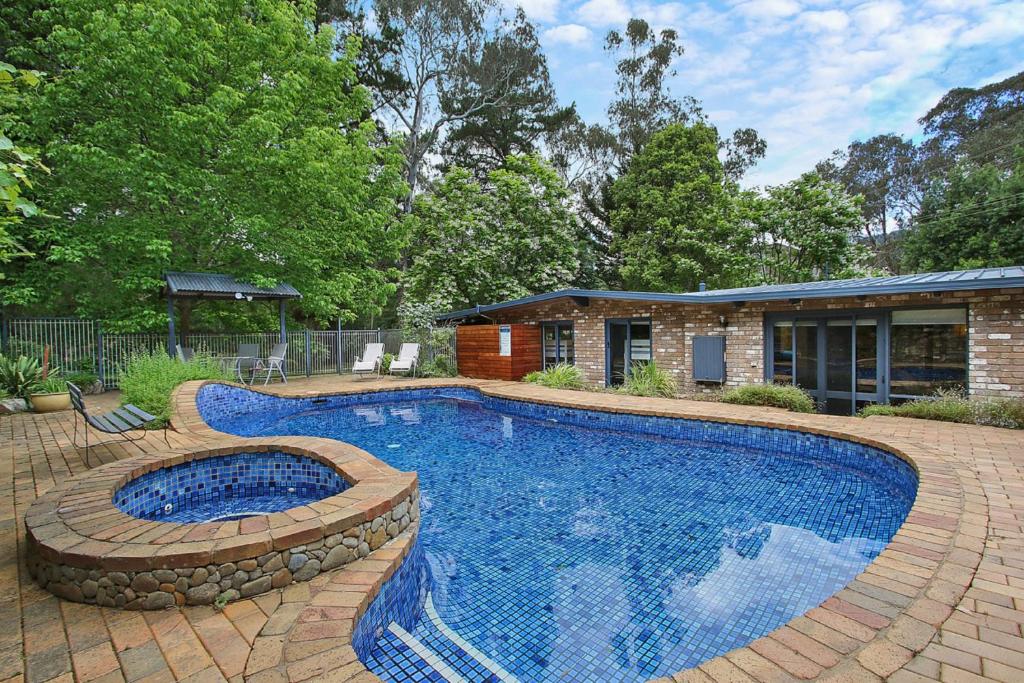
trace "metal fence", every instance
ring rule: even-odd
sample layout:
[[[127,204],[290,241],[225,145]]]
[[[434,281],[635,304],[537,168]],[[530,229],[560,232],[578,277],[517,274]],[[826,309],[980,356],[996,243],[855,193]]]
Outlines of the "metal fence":
[[[2,350],[7,355],[24,355],[41,358],[46,347],[50,348],[51,365],[62,369],[65,374],[81,372],[96,373],[107,388],[117,387],[121,370],[132,354],[166,351],[167,335],[159,333],[105,333],[98,322],[66,318],[21,318],[4,320],[2,326]],[[357,330],[296,330],[287,334],[286,372],[291,376],[347,373],[368,343],[385,343],[385,353],[397,354],[403,341],[421,343],[420,364],[429,363],[442,356],[452,368],[456,368],[455,335],[444,331],[383,329]],[[198,352],[218,356],[236,356],[240,344],[258,344],[261,357],[267,357],[280,338],[279,332],[260,333],[193,333],[178,336],[177,342]]]

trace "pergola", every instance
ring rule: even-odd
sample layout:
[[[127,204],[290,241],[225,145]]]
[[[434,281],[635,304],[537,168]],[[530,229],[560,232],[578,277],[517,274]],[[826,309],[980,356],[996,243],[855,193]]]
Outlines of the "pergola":
[[[282,343],[286,341],[285,306],[288,299],[302,299],[301,293],[288,283],[280,283],[273,289],[263,288],[237,280],[234,276],[222,274],[176,272],[165,273],[167,303],[169,320],[168,339],[168,352],[172,357],[176,355],[176,343],[174,303],[176,298],[203,300],[234,300],[241,301],[268,300],[277,300],[279,311],[280,339]]]

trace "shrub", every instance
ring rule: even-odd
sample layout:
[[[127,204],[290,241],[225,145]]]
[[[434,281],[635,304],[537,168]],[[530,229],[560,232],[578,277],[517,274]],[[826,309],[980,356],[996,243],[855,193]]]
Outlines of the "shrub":
[[[119,383],[122,393],[122,403],[131,403],[159,418],[151,427],[162,426],[170,419],[170,397],[174,389],[184,381],[210,379],[230,379],[230,374],[224,370],[216,359],[205,355],[197,355],[187,362],[182,362],[168,356],[165,352],[157,351],[150,353],[137,353],[132,355],[122,369]]]
[[[677,385],[674,379],[668,372],[657,367],[655,361],[634,363],[620,390],[624,393],[637,396],[674,398],[677,393]]]
[[[47,379],[41,381],[34,390],[33,393],[41,393],[50,394],[65,393],[68,391],[67,384],[67,380],[51,372]]]
[[[787,385],[765,384],[758,384],[738,387],[726,391],[721,398],[724,403],[743,405],[781,407],[795,412],[810,413],[815,412],[815,403],[811,396],[798,387]]]
[[[444,356],[438,356],[432,360],[425,363],[418,367],[417,374],[423,377],[452,377],[456,376],[457,372],[456,368],[448,358]]]
[[[924,398],[907,402],[899,405],[869,405],[862,409],[859,414],[864,417],[878,415],[904,417],[1017,429],[1024,429],[1024,400],[1007,398],[982,398],[972,399],[962,393],[953,391],[939,391],[934,398]]]
[[[550,388],[561,389],[584,389],[584,378],[581,370],[575,366],[563,363],[559,363],[544,370],[532,372],[523,377],[523,381],[536,384]]]
[[[388,372],[391,364],[395,358],[395,355],[390,353],[386,353],[381,357],[380,370],[382,374]]]
[[[38,360],[24,356],[19,356],[15,358],[0,355],[0,389],[13,397],[26,399],[38,386],[42,381],[42,369]]]

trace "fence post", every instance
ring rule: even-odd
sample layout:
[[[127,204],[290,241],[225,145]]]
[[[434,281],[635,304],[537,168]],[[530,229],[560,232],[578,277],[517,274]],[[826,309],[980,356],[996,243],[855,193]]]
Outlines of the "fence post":
[[[307,378],[311,376],[312,367],[311,348],[311,333],[308,327],[305,331],[305,369]]]
[[[336,370],[339,375],[342,373],[342,322],[340,316],[336,322],[336,342],[335,346],[336,358]]]
[[[96,357],[98,376],[101,383],[106,389],[106,384],[104,364],[104,345],[102,327],[101,323],[97,322],[96,344],[97,352]]]

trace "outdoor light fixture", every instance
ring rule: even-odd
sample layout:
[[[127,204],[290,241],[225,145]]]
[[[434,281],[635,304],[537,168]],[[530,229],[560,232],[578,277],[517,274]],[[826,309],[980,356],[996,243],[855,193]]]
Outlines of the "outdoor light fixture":
[[[243,294],[240,292],[236,292],[234,295],[234,296],[236,300],[240,300],[243,298]]]
[[[246,298],[246,300],[250,302],[254,300],[253,299],[252,295],[247,295]]]
[[[724,315],[720,315],[719,318],[720,325],[724,327],[727,326],[727,317]]]

